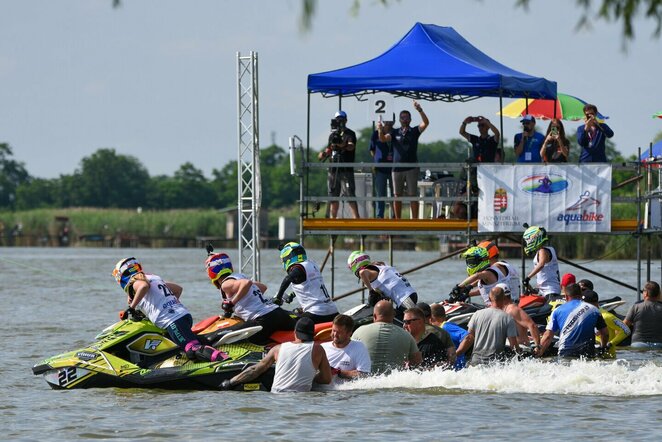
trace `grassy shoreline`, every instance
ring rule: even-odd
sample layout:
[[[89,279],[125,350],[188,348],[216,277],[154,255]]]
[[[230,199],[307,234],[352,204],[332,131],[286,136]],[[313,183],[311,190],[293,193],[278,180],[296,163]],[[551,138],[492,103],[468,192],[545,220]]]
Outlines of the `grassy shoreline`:
[[[0,212],[0,246],[36,246],[167,247],[202,247],[208,240],[220,247],[236,247],[236,239],[226,239],[227,219],[233,214],[212,209],[152,210],[101,209],[91,208],[70,208],[66,209],[39,209],[15,212]],[[636,241],[634,235],[584,234],[572,235],[551,235],[551,241],[561,256],[582,259],[636,259]],[[298,207],[269,211],[263,219],[264,228],[261,237],[263,247],[277,247],[278,216],[298,218]],[[440,250],[438,236],[412,238],[401,238],[394,242],[394,249]],[[655,260],[662,246],[662,239],[651,237],[649,242],[642,242],[642,255],[646,256],[650,246]],[[326,235],[306,238],[306,246],[313,248],[326,249],[330,243]],[[387,244],[378,237],[366,237],[366,249],[385,249]],[[336,243],[336,247],[344,249],[358,248],[358,241],[352,237],[346,237]],[[521,251],[515,247],[502,249],[507,258],[521,256]],[[457,248],[464,239],[451,237],[451,241]]]

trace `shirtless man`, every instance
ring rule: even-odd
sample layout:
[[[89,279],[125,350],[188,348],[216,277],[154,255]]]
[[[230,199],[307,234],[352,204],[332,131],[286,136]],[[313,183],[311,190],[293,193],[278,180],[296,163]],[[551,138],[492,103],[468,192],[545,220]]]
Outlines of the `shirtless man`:
[[[540,356],[539,351],[541,347],[540,344],[540,335],[538,327],[527,313],[517,305],[512,302],[510,289],[508,285],[503,283],[500,283],[495,286],[502,288],[505,296],[504,301],[503,310],[511,316],[515,321],[518,335],[517,338],[518,344],[529,346],[530,342],[528,332],[534,340],[535,346],[534,354]]]

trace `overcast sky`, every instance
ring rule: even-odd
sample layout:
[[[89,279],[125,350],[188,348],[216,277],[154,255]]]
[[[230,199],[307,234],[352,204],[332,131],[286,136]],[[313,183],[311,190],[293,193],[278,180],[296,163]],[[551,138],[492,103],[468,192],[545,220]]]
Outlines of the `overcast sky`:
[[[260,144],[287,146],[288,137],[295,134],[306,139],[306,75],[352,65],[378,56],[400,39],[417,21],[451,27],[492,58],[516,70],[559,82],[557,89],[595,103],[616,134],[612,141],[626,156],[647,145],[662,128],[662,121],[650,117],[662,108],[659,79],[662,68],[662,40],[650,38],[654,25],[639,19],[635,24],[637,35],[625,54],[622,50],[621,25],[598,22],[588,31],[575,31],[580,11],[573,0],[533,1],[529,12],[514,7],[515,1],[439,0],[402,0],[384,8],[373,0],[364,0],[357,16],[350,14],[351,0],[320,1],[310,33],[300,31],[301,0],[260,0],[226,1],[123,0],[121,8],[113,9],[111,0],[7,1],[0,2],[0,142],[10,143],[17,160],[24,162],[31,175],[47,179],[74,172],[82,158],[105,146],[138,158],[152,174],[172,174],[187,160],[210,176],[210,172],[237,158],[237,91],[236,52],[259,52]],[[455,138],[464,116],[481,114],[497,122],[498,99],[486,98],[467,103],[423,102],[432,123],[420,141]],[[328,134],[328,123],[338,103],[315,94],[312,99],[311,140],[318,149]],[[348,126],[357,129],[369,125],[367,105],[347,98],[342,103],[349,116]],[[519,124],[516,120],[505,119],[504,132],[510,144]],[[413,110],[410,99],[396,99],[393,107]],[[567,123],[565,128],[576,129],[577,123]]]

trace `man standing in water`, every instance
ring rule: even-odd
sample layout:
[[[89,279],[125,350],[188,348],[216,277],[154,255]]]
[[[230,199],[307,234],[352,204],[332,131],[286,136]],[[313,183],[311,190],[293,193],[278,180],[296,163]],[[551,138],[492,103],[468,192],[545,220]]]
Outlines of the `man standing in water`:
[[[601,345],[604,350],[608,342],[608,332],[606,324],[600,313],[596,307],[581,300],[582,293],[579,284],[570,284],[566,289],[566,298],[567,302],[554,310],[548,323],[541,343],[542,347],[540,354],[544,353],[551,343],[555,333],[559,334],[559,345],[558,354],[560,358],[594,357],[596,352],[595,345],[595,330],[597,329],[600,335]]]
[[[223,381],[221,388],[227,390],[237,385],[249,382],[257,378],[273,365],[276,364],[276,368],[271,392],[301,392],[310,391],[314,382],[320,384],[329,384],[332,379],[331,369],[324,350],[319,343],[314,342],[314,323],[311,318],[303,317],[296,324],[294,332],[296,339],[292,342],[287,342],[273,347],[265,357],[258,363],[246,369],[231,379]]]
[[[512,317],[503,311],[505,294],[502,287],[494,286],[489,293],[490,301],[490,307],[475,312],[468,325],[468,334],[457,349],[457,353],[464,354],[473,343],[474,347],[471,361],[471,365],[486,364],[503,358],[506,346],[506,339],[514,351],[519,352],[519,348],[517,344],[517,331],[515,323]]]

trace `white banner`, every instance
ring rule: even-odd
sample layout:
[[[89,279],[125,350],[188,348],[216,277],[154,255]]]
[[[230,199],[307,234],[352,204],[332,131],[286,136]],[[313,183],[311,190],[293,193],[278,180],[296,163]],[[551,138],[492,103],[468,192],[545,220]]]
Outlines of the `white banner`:
[[[478,168],[478,185],[480,190],[478,205],[478,232],[522,232],[524,223],[543,226],[550,232],[609,232],[611,228],[611,165],[514,165],[480,164]]]

